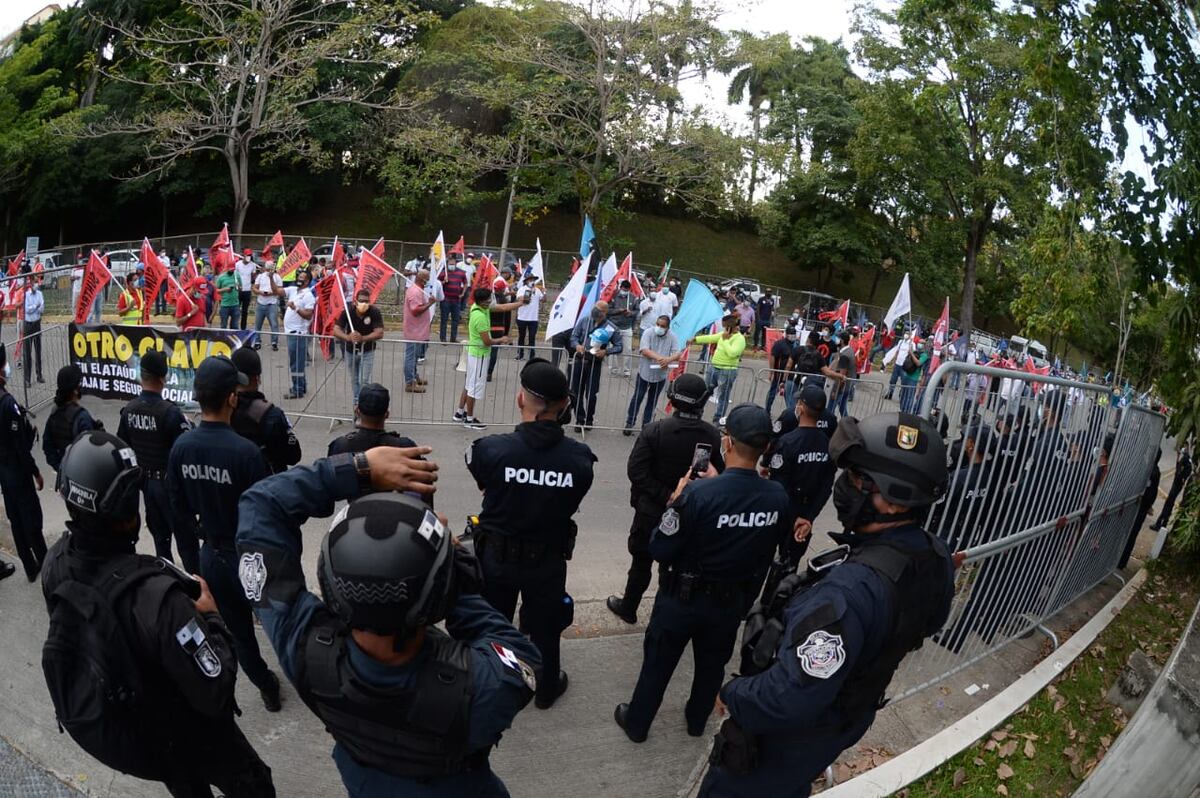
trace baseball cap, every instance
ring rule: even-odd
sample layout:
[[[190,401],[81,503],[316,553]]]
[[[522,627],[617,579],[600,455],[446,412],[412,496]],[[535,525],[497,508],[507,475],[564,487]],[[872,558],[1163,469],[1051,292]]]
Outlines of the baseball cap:
[[[252,256],[253,254],[253,250],[249,248],[245,248],[242,254],[248,256]]]
[[[238,385],[246,385],[248,381],[247,377],[242,373],[238,369],[229,358],[222,356],[211,356],[204,359],[197,368],[194,380],[194,389],[199,390],[205,390],[217,392],[233,391]]]
[[[390,394],[387,388],[378,383],[369,383],[361,386],[358,401],[358,408],[361,414],[369,416],[382,416],[388,412],[390,405]]]
[[[813,384],[805,384],[801,389],[798,397],[798,401],[818,413],[822,412],[826,409],[827,400],[826,395],[823,389],[817,385]]]
[[[743,403],[734,407],[721,421],[720,427],[735,441],[754,447],[766,446],[770,439],[773,431],[772,422],[766,410],[761,406],[751,403]]]
[[[250,348],[246,347],[241,347],[234,351],[232,358],[232,362],[237,370],[248,377],[261,376],[262,372],[261,359],[257,352]]]
[[[160,351],[156,350],[149,350],[141,357],[140,364],[140,368],[142,372],[161,378],[166,376],[168,372],[168,365],[166,356]]]
[[[568,383],[566,375],[544,358],[531,358],[520,373],[520,380],[522,388],[527,392],[547,402],[558,402],[568,397]]]

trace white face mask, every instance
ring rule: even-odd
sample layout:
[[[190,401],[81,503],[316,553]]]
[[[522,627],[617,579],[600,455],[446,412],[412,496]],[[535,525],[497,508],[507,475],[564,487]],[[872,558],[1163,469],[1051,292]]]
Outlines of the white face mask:
[[[664,336],[668,333],[668,328],[664,328],[660,326],[656,326],[655,330],[655,334],[660,337]]]

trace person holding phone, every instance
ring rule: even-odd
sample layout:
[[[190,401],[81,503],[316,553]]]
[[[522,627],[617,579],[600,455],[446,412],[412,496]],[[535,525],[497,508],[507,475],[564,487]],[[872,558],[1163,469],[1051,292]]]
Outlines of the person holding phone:
[[[650,538],[649,553],[662,564],[659,589],[645,637],[643,664],[630,702],[617,705],[613,718],[632,742],[644,742],[683,650],[691,643],[696,663],[691,690],[684,712],[689,736],[702,736],[725,674],[725,665],[733,652],[741,622],[756,597],[776,549],[792,525],[787,493],[781,485],[761,477],[755,468],[771,437],[771,420],[763,407],[745,402],[730,410],[721,433],[719,450],[727,468],[720,475],[710,464],[699,474],[700,461],[680,477]]]
[[[709,449],[712,465],[718,473],[725,466],[719,451],[720,435],[716,427],[700,418],[709,393],[703,378],[695,374],[683,374],[668,383],[667,391],[673,413],[670,417],[655,421],[642,428],[628,459],[627,469],[631,490],[630,504],[635,511],[629,532],[627,545],[631,561],[623,594],[608,597],[606,604],[609,610],[628,624],[637,624],[637,608],[651,580],[652,559],[648,549],[650,534],[665,510],[670,495],[678,481],[695,463],[696,451],[701,447]]]

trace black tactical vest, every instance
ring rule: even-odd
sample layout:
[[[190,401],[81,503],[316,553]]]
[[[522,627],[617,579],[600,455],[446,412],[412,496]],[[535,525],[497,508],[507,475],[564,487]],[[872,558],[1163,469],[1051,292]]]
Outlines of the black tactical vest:
[[[365,684],[356,676],[348,661],[348,629],[326,612],[319,612],[306,634],[296,680],[299,695],[324,724],[328,732],[360,765],[404,778],[424,778],[454,774],[486,767],[488,750],[468,755],[467,746],[472,688],[469,648],[434,627],[428,627],[424,646],[428,656],[413,686],[406,688],[384,688]]]
[[[151,402],[142,397],[137,397],[125,405],[124,412],[127,441],[136,454],[140,466],[149,478],[161,479],[165,473],[170,447],[166,437],[167,415],[173,406],[169,401],[161,399]]]
[[[47,437],[50,444],[57,452],[63,452],[74,440],[74,428],[76,419],[83,409],[76,401],[67,405],[57,407],[50,416],[47,423]]]
[[[265,447],[265,439],[262,428],[262,420],[273,405],[259,394],[242,392],[238,394],[238,403],[231,418],[231,426],[239,435],[251,441],[261,448]]]

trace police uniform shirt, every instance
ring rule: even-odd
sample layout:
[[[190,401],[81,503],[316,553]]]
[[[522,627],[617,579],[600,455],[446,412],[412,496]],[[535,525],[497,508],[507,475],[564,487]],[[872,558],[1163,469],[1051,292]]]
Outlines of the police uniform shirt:
[[[780,794],[777,781],[783,771],[789,783],[804,783],[818,776],[828,762],[859,739],[874,720],[874,712],[860,718],[845,717],[834,703],[844,683],[860,664],[869,664],[882,650],[889,637],[893,621],[892,590],[871,567],[853,562],[834,567],[821,581],[792,599],[784,610],[785,629],[775,663],[759,674],[728,681],[719,693],[735,722],[747,733],[760,736],[760,769],[736,782],[746,795]],[[923,531],[914,524],[878,532],[879,538],[909,548],[925,551],[930,546]],[[931,614],[928,635],[936,631],[948,618],[953,592],[953,563],[945,558],[945,588]]]
[[[720,582],[738,582],[761,578],[769,565],[775,550],[792,524],[786,491],[778,483],[762,478],[753,469],[729,468],[716,477],[691,481],[663,514],[650,539],[649,552],[656,561],[677,566],[685,571],[693,568],[704,579]]]
[[[983,524],[983,511],[988,502],[993,479],[989,462],[969,463],[965,461],[954,473],[946,493],[934,507],[928,528],[945,542],[951,552],[962,550],[988,541],[989,535]]]
[[[238,524],[238,501],[243,492],[270,473],[258,447],[222,423],[202,421],[198,427],[185,433],[175,442],[168,459],[168,486],[172,497],[187,513],[199,517],[201,537],[212,546],[231,547]]]
[[[707,444],[710,448],[710,462],[718,472],[723,470],[724,464],[720,454],[720,434],[715,426],[697,417],[676,414],[670,417],[654,421],[641,430],[630,453],[627,463],[627,475],[630,481],[631,505],[637,512],[658,518],[664,510],[681,477],[687,473],[692,463],[697,444]]]
[[[364,452],[374,447],[383,446],[401,448],[409,448],[417,446],[414,441],[393,431],[380,430],[357,427],[356,429],[331,441],[328,447],[327,456],[333,456],[337,454]]]
[[[57,406],[47,419],[43,436],[43,453],[49,466],[57,471],[67,448],[83,432],[97,429],[98,425],[89,412],[75,401],[62,406]]]
[[[238,403],[230,424],[236,432],[259,446],[272,473],[278,473],[299,462],[302,455],[300,444],[282,409],[266,400],[265,395],[258,391],[240,391],[238,395]],[[254,423],[254,406],[260,402],[267,405],[258,423]]]
[[[473,441],[466,450],[466,463],[479,488],[484,491],[479,518],[482,530],[490,533],[548,542],[555,541],[562,535],[563,527],[577,510],[593,481],[593,465],[598,459],[584,443],[565,437],[562,426],[550,420],[520,423],[513,433],[488,436]]]
[[[310,518],[331,516],[336,502],[360,496],[359,480],[350,455],[340,455],[319,460],[311,466],[298,466],[247,489],[240,502],[237,541],[240,580],[288,678],[295,682],[307,632],[317,614],[326,612],[322,600],[307,589],[302,566],[302,524]],[[533,687],[531,672],[540,668],[541,658],[537,648],[478,594],[460,595],[445,619],[446,631],[469,646],[472,687],[467,748],[470,753],[493,747],[528,700]],[[426,779],[404,779],[360,766],[337,744],[333,754],[347,786],[354,785],[353,794],[423,796],[492,794],[495,778],[489,769]],[[388,690],[416,683],[416,676],[425,660],[421,654],[405,665],[388,666],[367,657],[348,635],[347,646],[351,668],[368,685]]]
[[[158,604],[138,600],[138,594],[156,577],[151,577],[118,605],[116,616],[132,647],[137,661],[153,679],[155,685],[171,687],[171,695],[155,695],[152,700],[159,706],[165,704],[172,711],[183,708],[211,720],[231,720],[234,712],[234,687],[238,669],[231,636],[218,613],[198,614],[193,601],[181,588],[167,588]],[[146,555],[87,552],[77,545],[71,531],[73,524],[68,522],[68,531],[50,548],[43,566],[43,594],[48,599],[63,581],[89,573],[100,575],[101,569],[114,567],[114,563],[128,563],[131,569],[140,561],[154,560]],[[193,718],[178,717],[181,737],[187,739],[196,734]]]
[[[143,390],[139,396],[126,404],[121,411],[117,435],[134,450],[140,467],[148,478],[161,479],[165,477],[169,453],[175,441],[192,427],[178,406],[162,397],[158,392]]]
[[[27,411],[21,407],[13,396],[4,389],[0,387],[0,463],[9,466],[17,466],[23,472],[31,475],[39,471],[32,455],[33,429],[27,426],[30,422],[27,416]]]
[[[828,453],[829,438],[817,427],[799,427],[779,440],[767,463],[771,479],[777,482],[787,490],[793,517],[814,521],[831,495],[836,469]]]

